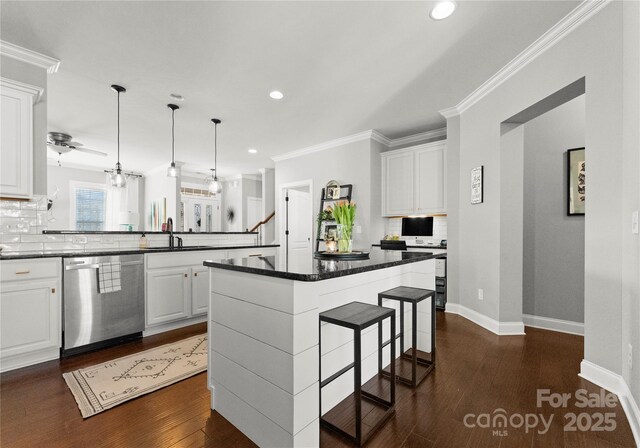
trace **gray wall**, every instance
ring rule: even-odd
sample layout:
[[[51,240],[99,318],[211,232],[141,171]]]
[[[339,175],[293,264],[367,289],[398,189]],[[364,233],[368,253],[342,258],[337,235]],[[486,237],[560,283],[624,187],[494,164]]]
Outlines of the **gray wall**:
[[[276,162],[275,170],[276,198],[276,206],[279,206],[280,185],[310,179],[313,183],[313,200],[312,215],[308,218],[313,221],[314,236],[316,229],[316,219],[320,204],[321,189],[331,180],[336,180],[339,184],[353,184],[353,200],[357,205],[355,226],[362,226],[360,235],[354,229],[353,242],[354,249],[368,249],[374,241],[379,241],[384,235],[384,223],[381,216],[381,193],[380,174],[381,170],[380,153],[383,148],[379,143],[366,139],[317,152]],[[276,213],[276,229],[280,227],[281,212]],[[276,240],[279,241],[280,237],[276,231]]]
[[[640,320],[640,248],[640,236],[630,232],[630,214],[640,208],[640,39],[640,2],[623,2],[624,13],[623,18],[623,91],[625,99],[623,105],[623,133],[622,176],[623,180],[621,225],[622,231],[622,342],[621,347],[623,355],[622,375],[634,395],[636,403],[640,403]],[[636,366],[631,370],[626,355],[629,344],[633,347],[633,357]]]
[[[33,161],[33,193],[36,195],[47,195],[47,150],[46,146],[47,130],[47,73],[45,69],[4,56],[0,56],[0,75],[6,78],[43,88],[44,92],[39,102],[34,105],[33,125],[34,129],[33,136],[33,144],[34,148]]]
[[[584,277],[585,221],[584,216],[566,216],[566,193],[567,163],[566,150],[585,146],[585,96],[583,95],[526,123],[524,127],[524,208],[523,291],[523,313],[532,315],[584,323]]]
[[[514,298],[500,296],[501,279],[501,233],[524,230],[501,225],[501,209],[511,207],[510,203],[501,199],[502,183],[500,123],[582,77],[586,78],[586,146],[589,150],[589,208],[585,220],[585,359],[618,374],[623,374],[623,335],[632,342],[636,354],[639,343],[636,330],[630,330],[633,323],[637,328],[638,314],[630,297],[637,296],[637,280],[631,279],[631,272],[637,277],[640,267],[637,260],[638,244],[636,236],[630,236],[630,210],[638,209],[637,177],[640,170],[637,160],[638,145],[635,127],[640,120],[634,95],[623,94],[623,85],[635,95],[640,78],[634,65],[623,73],[623,46],[628,59],[637,58],[637,30],[640,25],[636,2],[611,2],[603,9],[462,113],[459,118],[459,137],[452,137],[455,121],[448,119],[448,151],[459,155],[459,210],[448,215],[448,224],[459,236],[458,251],[453,250],[448,259],[452,271],[457,272],[458,301],[462,305],[495,320],[500,320],[501,301],[508,302]],[[480,165],[485,165],[485,203],[475,206],[469,205],[470,169]],[[633,321],[623,320],[623,308],[632,310]],[[485,296],[483,302],[477,299],[477,288],[484,288]],[[623,7],[627,11],[623,38]],[[634,388],[636,400],[640,400],[637,384]],[[457,192],[449,189],[449,204],[454,203],[450,195]],[[623,240],[632,239],[632,244],[623,244]],[[630,276],[623,276],[623,265]]]

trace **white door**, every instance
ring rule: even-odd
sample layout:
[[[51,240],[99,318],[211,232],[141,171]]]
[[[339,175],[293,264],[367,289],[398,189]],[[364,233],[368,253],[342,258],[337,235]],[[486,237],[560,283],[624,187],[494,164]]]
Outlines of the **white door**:
[[[262,214],[262,199],[257,197],[247,197],[247,216],[246,227],[250,230],[263,219]]]
[[[191,268],[192,275],[191,278],[191,284],[192,305],[191,313],[193,317],[201,314],[205,314],[208,310],[209,296],[209,269],[206,267],[200,266],[202,267],[195,267]]]
[[[290,189],[286,191],[288,201],[285,200],[285,234],[284,236],[289,256],[299,255],[306,256],[311,256],[312,243],[311,242],[313,217],[311,196],[308,191],[303,191]]]
[[[146,303],[146,322],[148,327],[154,325],[190,317],[190,292],[189,267],[180,268],[153,270],[147,271],[146,294],[147,298]]]
[[[383,176],[383,216],[399,216],[414,213],[414,154],[410,151],[403,151],[398,153],[382,154]]]

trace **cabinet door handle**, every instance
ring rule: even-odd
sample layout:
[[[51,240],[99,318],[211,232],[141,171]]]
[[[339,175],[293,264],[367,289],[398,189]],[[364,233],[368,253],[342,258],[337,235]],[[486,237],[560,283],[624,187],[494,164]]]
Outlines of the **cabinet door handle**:
[[[187,278],[188,276],[187,272],[186,274],[185,272],[184,277]]]
[[[29,274],[30,272],[30,270],[25,270],[23,271],[16,271],[15,274],[18,275]]]
[[[194,276],[197,277],[198,275],[197,271],[195,274],[194,272]]]
[[[260,253],[258,254],[251,254],[247,256],[249,257],[259,257],[263,255]]]
[[[51,288],[51,293],[54,294],[55,294],[56,290],[55,288]]]

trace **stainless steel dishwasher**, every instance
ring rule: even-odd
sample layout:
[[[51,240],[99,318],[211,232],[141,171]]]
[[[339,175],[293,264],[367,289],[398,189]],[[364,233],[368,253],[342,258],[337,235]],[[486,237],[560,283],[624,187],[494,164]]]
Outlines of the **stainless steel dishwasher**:
[[[125,255],[73,258],[65,258],[63,264],[63,338],[62,355],[64,356],[95,349],[129,339],[141,336],[145,326],[144,305],[144,255]],[[99,270],[104,268],[106,262],[108,267],[116,263],[120,269],[120,290],[112,292],[99,292]]]

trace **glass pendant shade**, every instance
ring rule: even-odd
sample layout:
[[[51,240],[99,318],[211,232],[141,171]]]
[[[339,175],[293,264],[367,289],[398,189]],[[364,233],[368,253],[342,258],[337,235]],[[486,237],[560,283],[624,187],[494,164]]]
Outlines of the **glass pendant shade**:
[[[217,174],[217,125],[221,123],[221,120],[214,118],[210,120],[214,123],[214,168],[210,170],[212,171],[212,175],[208,181],[208,191],[211,193],[218,194],[222,192],[222,182],[218,181]]]
[[[115,171],[110,174],[110,183],[112,187],[121,188],[125,187],[126,185],[126,175],[122,173],[122,171],[118,163]]]
[[[222,189],[221,182],[218,181],[217,177],[216,177],[210,181],[208,185],[208,190],[209,192],[214,194],[218,194],[222,192]]]
[[[167,176],[170,177],[177,177],[178,175],[178,168],[176,167],[174,162],[172,162],[170,166],[167,170]]]

